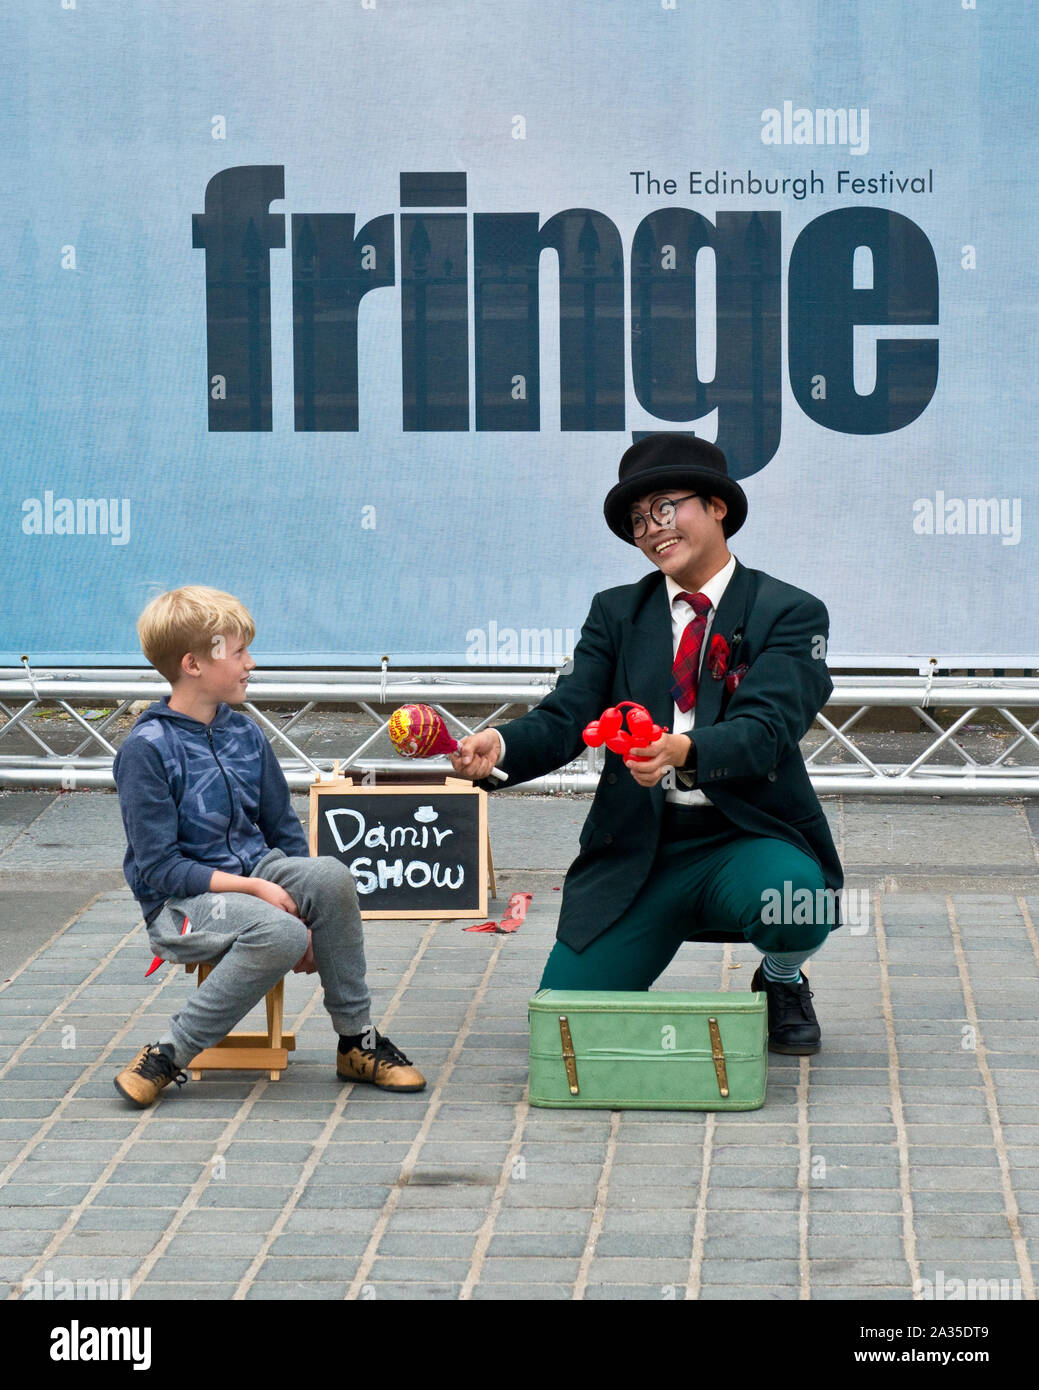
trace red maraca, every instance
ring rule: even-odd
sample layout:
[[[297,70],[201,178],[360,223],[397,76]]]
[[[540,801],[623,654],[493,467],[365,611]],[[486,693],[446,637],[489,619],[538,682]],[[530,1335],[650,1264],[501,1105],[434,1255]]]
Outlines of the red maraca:
[[[397,754],[407,758],[425,758],[457,751],[459,744],[449,733],[441,715],[430,706],[422,704],[412,704],[400,707],[391,714],[388,727],[389,736]],[[492,767],[490,775],[501,781],[507,780],[507,773]]]

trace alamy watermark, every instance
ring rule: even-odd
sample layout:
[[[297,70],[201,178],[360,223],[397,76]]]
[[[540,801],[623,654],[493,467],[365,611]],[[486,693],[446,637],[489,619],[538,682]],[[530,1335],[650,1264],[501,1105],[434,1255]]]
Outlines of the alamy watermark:
[[[863,935],[869,931],[871,895],[868,889],[843,889],[795,887],[788,879],[778,888],[769,888],[762,891],[761,898],[762,903],[761,920],[764,925],[804,925],[823,924],[834,926],[838,921],[849,926],[850,935]]]
[[[96,535],[107,536],[112,545],[126,545],[130,538],[130,498],[82,498],[56,497],[52,490],[46,490],[42,498],[32,497],[23,500],[21,528],[25,535]]]
[[[79,1278],[55,1277],[52,1270],[44,1270],[41,1278],[28,1277],[22,1281],[20,1298],[24,1300],[64,1301],[69,1300],[121,1300],[129,1297],[130,1280],[125,1278]]]
[[[469,629],[465,634],[467,663],[475,665],[504,665],[559,666],[566,662],[575,647],[574,629],[500,627],[495,619],[491,619],[484,627]]]
[[[996,1301],[1022,1300],[1021,1279],[997,1278],[946,1278],[944,1271],[940,1269],[935,1271],[934,1279],[919,1278],[914,1281],[913,1294],[926,1300],[953,1301],[967,1300]]]
[[[868,108],[795,108],[792,100],[785,100],[780,108],[767,108],[761,112],[761,141],[767,145],[846,145],[852,155],[865,155],[869,149],[870,112]]]
[[[986,498],[972,498],[946,497],[944,491],[938,490],[933,497],[918,498],[913,503],[913,530],[918,535],[999,535],[1004,546],[1017,545],[1021,538],[1021,498],[992,497]]]
[[[149,1370],[152,1364],[151,1326],[92,1326],[73,1319],[68,1327],[58,1326],[51,1330],[50,1360],[54,1361],[77,1362],[101,1362],[120,1361],[131,1362],[134,1371]]]

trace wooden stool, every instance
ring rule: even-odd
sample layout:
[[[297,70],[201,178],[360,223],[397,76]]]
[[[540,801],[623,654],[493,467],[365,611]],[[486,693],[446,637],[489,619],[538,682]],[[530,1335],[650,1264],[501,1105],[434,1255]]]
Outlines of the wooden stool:
[[[295,1033],[283,1033],[284,977],[266,993],[267,1032],[233,1032],[213,1047],[205,1049],[192,1060],[187,1068],[192,1078],[198,1081],[204,1069],[267,1070],[271,1081],[278,1080],[288,1061],[288,1052],[294,1050],[296,1045]],[[197,984],[201,985],[217,962],[194,962],[185,964],[185,971],[190,974],[197,970]]]

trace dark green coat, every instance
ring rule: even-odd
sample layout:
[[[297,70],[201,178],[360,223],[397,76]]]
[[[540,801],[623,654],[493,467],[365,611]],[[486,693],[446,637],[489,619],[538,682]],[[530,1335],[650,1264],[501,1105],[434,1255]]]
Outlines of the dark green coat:
[[[730,669],[745,663],[749,670],[732,693],[702,665],[693,737],[698,759],[697,784],[716,807],[747,833],[782,839],[810,854],[820,864],[827,887],[839,891],[844,877],[828,825],[800,754],[799,743],[833,689],[824,659],[829,615],[817,597],[738,563],[715,614],[710,635],[722,634],[730,645]],[[645,705],[657,723],[670,729],[674,710],[670,689],[673,648],[671,616],[664,576],[658,571],[636,583],[605,590],[594,597],[573,658],[573,669],[536,708],[501,728],[507,745],[503,766],[511,787],[566,765],[583,751],[582,728],[609,706],[626,699]],[[607,751],[604,771],[580,837],[581,852],[566,874],[557,937],[578,952],[608,928],[629,906],[647,879],[658,848],[666,788],[640,788],[617,754]],[[486,780],[480,784],[490,791],[501,784]]]

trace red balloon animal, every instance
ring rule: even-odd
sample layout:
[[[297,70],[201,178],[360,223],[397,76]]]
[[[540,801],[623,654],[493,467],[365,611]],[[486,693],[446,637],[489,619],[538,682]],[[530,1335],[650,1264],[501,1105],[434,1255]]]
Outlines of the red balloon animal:
[[[632,701],[622,701],[618,707],[607,708],[599,718],[590,722],[583,731],[584,742],[590,747],[596,748],[605,745],[610,750],[635,761],[649,761],[648,758],[633,756],[630,751],[632,747],[645,747],[657,740],[667,729],[655,723],[646,708]],[[630,708],[627,717],[627,731],[623,727],[625,716],[621,711],[626,707]]]

